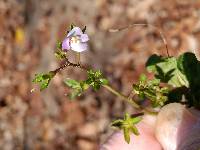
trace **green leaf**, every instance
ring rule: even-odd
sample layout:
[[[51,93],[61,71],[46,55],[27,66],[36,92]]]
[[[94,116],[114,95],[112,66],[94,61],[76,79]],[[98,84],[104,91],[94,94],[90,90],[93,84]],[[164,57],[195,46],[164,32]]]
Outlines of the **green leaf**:
[[[70,94],[69,96],[71,100],[75,99],[77,96],[81,96],[82,92],[82,91],[75,89],[77,90],[73,90]]]
[[[92,84],[92,86],[95,91],[99,90],[101,86],[99,82],[94,82],[94,84]]]
[[[155,79],[157,78],[150,80],[148,81],[149,85],[154,86],[159,86],[160,82],[160,79]]]
[[[194,81],[195,78],[195,80],[197,79],[199,86],[200,84],[200,78],[196,78],[200,76],[197,75],[200,75],[199,68],[200,68],[200,64],[196,57],[193,53],[187,52],[183,54],[178,58],[177,65],[180,71],[185,74],[190,83],[192,82],[193,85]]]
[[[94,72],[96,78],[98,78],[102,76],[102,74],[100,70],[96,70],[98,71]]]
[[[135,118],[131,118],[131,122],[132,124],[136,124],[140,122],[142,119],[141,117],[133,117]]]
[[[118,119],[113,121],[112,120],[111,126],[121,128],[123,124],[123,120],[122,119]]]
[[[60,41],[58,41],[56,45],[57,49],[60,49],[58,50],[62,49],[62,42]]]
[[[80,84],[80,85],[83,90],[84,91],[88,89],[89,87],[89,86],[85,81],[81,81]]]
[[[71,79],[67,79],[63,82],[69,87],[72,88],[72,91],[70,95],[69,95],[71,100],[72,99],[73,99],[78,96],[81,96],[83,92],[89,88],[89,85],[85,82],[87,81],[78,81]]]
[[[127,113],[125,113],[124,120],[129,120],[130,119],[130,115]]]
[[[133,134],[138,135],[139,135],[139,133],[138,129],[134,126],[133,125],[130,129]]]
[[[188,99],[188,104],[189,106],[193,106],[198,109],[200,109],[200,61],[198,61],[195,55],[196,54],[194,54],[190,52],[187,52],[183,54],[178,58],[178,67],[181,72],[186,75],[186,77],[189,83],[189,88],[188,93],[184,93],[186,98]]]
[[[138,83],[134,84],[133,85],[133,92],[138,95],[138,97],[142,100],[147,99],[151,100],[151,103],[153,107],[163,106],[168,99],[166,95],[169,93],[168,87],[163,87],[165,88],[160,87],[160,79],[155,79],[149,80],[145,79],[147,80],[144,82],[139,81]]]
[[[179,87],[184,86],[188,87],[189,85],[189,83],[185,75],[178,69],[177,60],[175,57],[169,57],[165,58],[160,56],[154,55],[152,55],[148,60],[146,64],[146,67],[149,72],[151,72],[155,73],[155,76],[156,78],[161,80],[161,82],[167,83],[173,86],[174,87]]]
[[[64,82],[66,85],[74,89],[80,89],[81,87],[80,83],[78,81],[71,79],[66,79]]]
[[[186,98],[186,103],[189,107],[193,106],[200,109],[200,61],[198,61],[195,55],[196,54],[194,54],[190,52],[186,52],[179,56],[178,59],[174,57],[170,57],[166,58],[160,56],[154,55],[150,57],[146,64],[147,69],[150,73],[151,72],[155,73],[155,78],[162,80],[160,81],[166,83],[167,83],[171,85],[176,89],[174,91],[172,88],[172,92],[168,91],[168,96],[169,102],[175,102],[173,101],[179,102],[182,98],[183,94]],[[152,101],[154,106],[164,104],[164,101],[168,103],[166,99],[167,99],[166,96],[159,96],[160,93],[164,93],[165,92],[160,90],[156,96],[156,100]],[[187,90],[184,89],[186,88]],[[167,93],[166,91],[165,94]]]
[[[109,82],[107,79],[103,78],[101,78],[100,81],[102,85],[107,85]]]
[[[146,67],[149,72],[155,72],[156,70],[155,65],[164,61],[162,57],[155,54],[151,55],[153,56],[150,56],[146,63]]]
[[[125,128],[124,126],[123,130],[125,142],[126,141],[129,145],[130,141],[130,135],[129,128]]]
[[[37,83],[42,81],[43,79],[43,74],[42,73],[40,74],[35,74],[35,78],[31,81],[34,83]]]
[[[104,78],[102,78],[102,74],[100,70],[95,71],[91,70],[88,70],[87,73],[88,73],[88,77],[86,81],[85,82],[91,86],[95,91],[99,90],[102,85],[104,85],[108,84],[108,80]]]
[[[41,91],[47,88],[49,84],[50,80],[44,80],[40,85],[40,89]]]
[[[141,74],[139,78],[139,81],[144,82],[147,80],[147,76],[145,74]]]
[[[34,79],[31,81],[34,83],[38,83],[40,85],[40,89],[41,91],[47,88],[51,80],[55,75],[55,73],[53,72],[48,72],[50,73],[42,74],[44,73],[36,74]]]
[[[60,60],[67,58],[67,56],[65,52],[63,51],[57,50],[59,51],[57,51],[54,53],[56,58]]]

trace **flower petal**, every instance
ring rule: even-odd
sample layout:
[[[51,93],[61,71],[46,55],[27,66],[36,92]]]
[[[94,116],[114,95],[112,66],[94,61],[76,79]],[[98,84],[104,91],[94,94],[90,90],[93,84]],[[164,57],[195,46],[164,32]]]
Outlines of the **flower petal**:
[[[81,38],[81,42],[85,42],[89,41],[89,38],[87,34],[82,34],[80,38]]]
[[[82,30],[78,27],[74,27],[67,35],[67,37],[73,36],[82,35],[83,34]]]
[[[82,43],[71,43],[71,50],[78,52],[81,52],[87,50],[88,46],[89,45],[85,42],[80,42]]]
[[[69,50],[70,48],[70,41],[69,43],[70,39],[69,38],[65,38],[62,43],[62,50]]]

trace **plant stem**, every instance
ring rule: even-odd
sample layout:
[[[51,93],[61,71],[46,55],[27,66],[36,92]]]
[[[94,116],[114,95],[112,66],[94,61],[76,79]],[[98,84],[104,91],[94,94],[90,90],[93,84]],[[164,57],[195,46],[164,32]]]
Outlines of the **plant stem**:
[[[108,91],[112,93],[126,102],[127,102],[133,106],[134,108],[139,109],[149,114],[156,115],[157,113],[158,112],[151,111],[146,108],[143,108],[139,105],[131,98],[126,96],[119,92],[109,85],[103,85],[104,88],[108,90]],[[58,68],[51,72],[54,72],[56,74],[67,67],[71,66],[72,67],[77,67],[82,69],[86,71],[87,69],[88,71],[88,68],[84,66],[83,66],[80,64],[75,64],[71,62],[66,58],[65,63]]]
[[[130,98],[129,98],[117,91],[115,89],[108,85],[103,85],[104,89],[105,88],[112,93],[123,100],[129,103],[134,107],[138,109],[140,109],[140,106]]]
[[[80,68],[84,70],[88,70],[87,69],[86,67],[81,65],[80,63],[78,64],[77,64],[70,62],[66,57],[65,62],[65,63],[58,68],[50,72],[52,72],[56,74],[67,67],[71,67],[69,66],[73,67],[77,67]]]
[[[77,64],[80,64],[80,52],[77,52],[76,57],[77,55]]]
[[[128,97],[117,91],[109,85],[103,85],[104,89],[105,88],[112,93],[126,102],[127,102],[133,106],[134,108],[139,109],[140,109],[146,113],[153,115],[157,115],[157,112],[148,110],[147,108],[143,108],[139,105],[131,98]]]

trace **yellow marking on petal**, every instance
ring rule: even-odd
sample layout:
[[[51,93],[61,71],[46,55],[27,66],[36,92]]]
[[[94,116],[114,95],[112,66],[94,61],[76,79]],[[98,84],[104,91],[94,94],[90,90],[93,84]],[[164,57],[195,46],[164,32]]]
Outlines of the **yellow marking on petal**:
[[[80,39],[79,36],[73,36],[70,41],[72,42],[70,43],[80,43]]]

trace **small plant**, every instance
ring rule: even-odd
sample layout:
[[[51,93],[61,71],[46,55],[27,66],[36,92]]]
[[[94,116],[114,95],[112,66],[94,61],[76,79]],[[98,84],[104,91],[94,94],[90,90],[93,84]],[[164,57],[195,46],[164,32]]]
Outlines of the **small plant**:
[[[139,132],[136,127],[135,124],[139,123],[142,119],[142,115],[145,113],[150,113],[154,114],[158,113],[152,108],[160,108],[166,104],[173,102],[185,103],[188,107],[192,106],[200,110],[200,63],[196,58],[195,54],[188,52],[182,54],[177,58],[169,55],[168,49],[164,38],[162,33],[160,32],[162,38],[167,50],[167,56],[162,56],[154,55],[150,56],[146,63],[146,67],[147,71],[154,74],[154,79],[148,79],[146,75],[142,74],[141,75],[137,83],[133,83],[132,88],[132,93],[138,96],[139,100],[144,100],[148,99],[151,103],[152,109],[148,109],[140,105],[140,101],[135,101],[132,97],[124,95],[113,88],[110,84],[108,80],[102,73],[100,70],[93,70],[92,68],[88,68],[81,64],[80,59],[80,53],[87,50],[89,38],[86,33],[86,26],[82,30],[79,28],[72,24],[69,31],[67,31],[67,35],[62,42],[58,42],[57,47],[55,54],[56,58],[57,58],[65,63],[56,69],[47,73],[36,74],[32,82],[39,84],[41,91],[47,88],[51,80],[58,73],[62,70],[68,67],[80,68],[87,73],[87,79],[79,81],[69,78],[64,80],[65,85],[71,88],[70,98],[73,99],[78,96],[80,96],[90,88],[97,92],[101,87],[104,88],[118,97],[122,100],[128,103],[136,109],[142,113],[132,115],[126,113],[124,119],[118,119],[113,121],[111,125],[120,129],[123,130],[125,140],[128,144],[130,141],[130,134],[132,133],[139,136]],[[69,50],[75,51],[77,55],[77,63],[73,63],[69,61],[67,54]],[[113,29],[109,32],[116,32],[134,26],[134,25],[125,28],[119,29]],[[182,97],[185,97],[185,102],[182,101]],[[137,24],[140,25],[146,26],[146,24]]]

